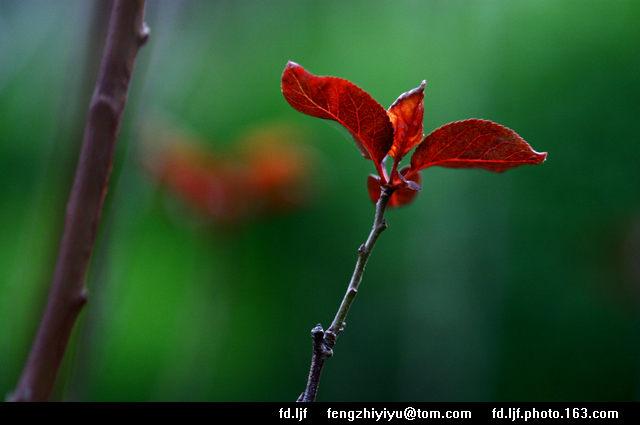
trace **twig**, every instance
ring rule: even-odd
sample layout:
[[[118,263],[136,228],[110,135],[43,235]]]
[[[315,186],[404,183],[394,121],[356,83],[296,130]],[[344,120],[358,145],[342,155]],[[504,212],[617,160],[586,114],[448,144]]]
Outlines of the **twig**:
[[[344,298],[330,327],[325,332],[319,323],[311,332],[313,343],[313,355],[306,389],[300,396],[297,401],[302,402],[315,402],[320,377],[326,360],[333,355],[333,351],[337,338],[346,326],[346,317],[350,307],[354,300],[361,282],[367,261],[379,236],[387,227],[384,216],[389,200],[395,189],[386,186],[382,188],[380,197],[376,205],[376,211],[372,229],[367,240],[358,250],[358,258],[354,272]]]
[[[98,79],[91,102],[79,160],[66,212],[65,225],[51,288],[44,314],[16,389],[8,398],[9,401],[47,401],[52,391],[73,328],[80,312],[87,301],[85,290],[85,280],[111,172],[115,146],[126,101],[130,82],[138,50],[148,39],[149,31],[143,21],[144,16],[145,0],[116,0],[112,11],[108,36]]]

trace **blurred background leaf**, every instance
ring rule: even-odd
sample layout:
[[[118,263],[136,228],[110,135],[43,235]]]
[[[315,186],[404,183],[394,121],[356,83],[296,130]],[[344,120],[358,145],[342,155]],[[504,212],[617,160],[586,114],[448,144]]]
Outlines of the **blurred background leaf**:
[[[410,206],[388,212],[389,227],[375,249],[343,336],[323,374],[318,401],[575,401],[638,400],[640,374],[639,303],[640,273],[640,128],[640,4],[636,1],[351,1],[156,1],[148,3],[147,20],[152,36],[138,58],[97,247],[88,279],[90,302],[83,313],[61,375],[56,400],[295,400],[305,386],[311,354],[310,328],[331,322],[354,268],[357,248],[369,232],[374,212],[366,190],[366,175],[374,171],[344,134],[325,122],[296,113],[281,96],[280,77],[287,60],[294,60],[314,74],[345,77],[367,91],[385,107],[425,78],[425,133],[453,120],[486,118],[514,129],[537,150],[549,152],[547,163],[497,175],[477,170],[430,169],[424,172],[422,193]],[[14,389],[47,296],[69,191],[101,43],[100,22],[106,14],[103,2],[4,1],[0,1],[0,366],[0,394]],[[225,226],[199,214],[159,183],[145,167],[150,140],[143,141],[143,129],[160,117],[199,139],[199,147],[223,158],[238,152],[240,139],[256,128],[278,124],[295,126],[308,135],[299,143],[313,155],[318,172],[306,184],[311,201],[292,211],[257,216],[239,226]]]

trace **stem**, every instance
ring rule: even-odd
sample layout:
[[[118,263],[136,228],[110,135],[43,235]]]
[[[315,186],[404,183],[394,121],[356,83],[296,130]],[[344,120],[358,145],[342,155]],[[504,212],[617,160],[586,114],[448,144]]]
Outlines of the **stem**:
[[[363,275],[366,264],[379,236],[387,227],[384,216],[389,200],[395,189],[390,186],[383,186],[380,197],[376,205],[376,210],[372,229],[366,241],[358,250],[358,258],[354,272],[342,302],[334,319],[329,329],[325,332],[319,323],[311,332],[313,340],[313,356],[307,386],[297,401],[304,402],[315,402],[321,373],[326,360],[333,355],[333,351],[337,338],[346,326],[346,317],[358,291]]]
[[[72,331],[80,312],[87,301],[85,290],[85,280],[111,172],[115,146],[126,101],[131,77],[138,49],[148,38],[148,29],[143,21],[145,0],[116,0],[112,11],[108,36],[98,79],[91,102],[79,160],[66,212],[65,225],[51,288],[44,314],[16,389],[8,398],[9,401],[47,401],[51,394]]]

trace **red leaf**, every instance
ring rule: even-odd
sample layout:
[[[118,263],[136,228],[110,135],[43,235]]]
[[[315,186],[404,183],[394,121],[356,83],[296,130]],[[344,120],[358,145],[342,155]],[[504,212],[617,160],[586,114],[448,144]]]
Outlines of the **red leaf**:
[[[502,172],[521,165],[542,163],[548,154],[535,152],[525,141],[512,130],[490,121],[475,119],[470,119],[444,125],[427,136],[414,153],[411,160],[412,173],[430,166],[440,166],[454,168],[481,168],[496,172]]]
[[[388,208],[393,208],[406,205],[413,201],[419,192],[416,190],[405,188],[398,188],[392,195],[389,201]],[[381,193],[381,186],[380,177],[372,174],[370,174],[367,179],[367,184],[370,198],[374,204],[377,203]],[[409,180],[418,184],[419,187],[421,181],[421,177],[420,172],[410,175]],[[409,166],[403,168],[400,172],[403,176],[409,172],[410,168]]]
[[[423,130],[424,103],[423,105],[425,82],[424,80],[419,87],[403,94],[392,104],[388,111],[388,114],[394,128],[394,142],[389,153],[398,162],[414,147],[420,143],[424,137]]]
[[[372,159],[380,172],[382,161],[386,156],[393,142],[393,127],[385,109],[363,90],[345,79],[327,76],[316,76],[311,74],[299,65],[289,61],[282,76],[282,91],[289,104],[298,111],[311,116],[337,121],[341,124],[350,132],[362,154],[368,159]]]

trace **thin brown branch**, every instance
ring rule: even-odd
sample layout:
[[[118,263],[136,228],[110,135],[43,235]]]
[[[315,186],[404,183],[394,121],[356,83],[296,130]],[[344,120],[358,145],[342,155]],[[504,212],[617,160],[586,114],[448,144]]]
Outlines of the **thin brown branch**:
[[[51,288],[44,314],[16,389],[9,397],[8,401],[47,401],[52,391],[71,334],[79,314],[86,302],[85,282],[110,175],[115,147],[138,49],[147,40],[149,32],[143,21],[144,16],[145,0],[117,0],[113,6],[107,39],[99,76],[91,102],[79,160],[66,212],[65,225]]]
[[[358,291],[359,286],[362,280],[366,264],[379,236],[387,227],[384,215],[389,201],[395,189],[388,187],[383,187],[378,201],[372,229],[366,241],[358,250],[358,258],[354,272],[342,302],[330,327],[325,332],[319,323],[311,332],[313,341],[313,353],[310,371],[306,388],[297,401],[302,402],[315,402],[321,374],[326,360],[333,355],[333,351],[337,338],[346,326],[346,317]]]

